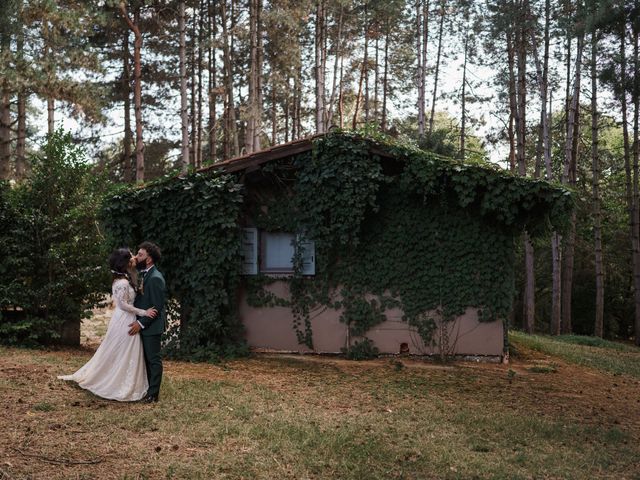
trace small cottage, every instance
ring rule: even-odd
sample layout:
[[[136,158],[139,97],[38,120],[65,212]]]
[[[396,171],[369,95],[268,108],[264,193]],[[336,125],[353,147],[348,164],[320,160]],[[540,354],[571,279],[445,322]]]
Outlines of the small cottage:
[[[167,281],[171,327],[166,336],[167,352],[180,358],[209,359],[245,351],[247,346],[257,351],[343,353],[352,358],[364,358],[378,353],[502,358],[506,347],[506,325],[514,295],[514,248],[524,229],[533,237],[564,227],[573,203],[567,190],[542,181],[518,177],[490,164],[466,164],[390,140],[366,137],[350,132],[334,132],[274,147],[220,163],[186,175],[165,178],[140,188],[126,188],[106,201],[102,219],[113,246],[135,246],[145,239],[158,243],[164,252],[160,267]]]

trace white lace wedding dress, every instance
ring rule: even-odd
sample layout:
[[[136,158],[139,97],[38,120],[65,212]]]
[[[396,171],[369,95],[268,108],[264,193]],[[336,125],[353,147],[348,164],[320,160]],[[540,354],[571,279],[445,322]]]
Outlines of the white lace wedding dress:
[[[95,354],[86,364],[73,374],[57,377],[63,380],[75,381],[81,387],[90,391],[96,395],[108,399],[120,401],[136,401],[142,399],[148,388],[148,383],[141,339],[139,335],[129,336],[129,325],[136,320],[136,315],[145,315],[145,310],[134,307],[135,291],[126,279],[117,279],[112,286],[112,297],[115,302],[115,309],[109,323],[106,334]]]

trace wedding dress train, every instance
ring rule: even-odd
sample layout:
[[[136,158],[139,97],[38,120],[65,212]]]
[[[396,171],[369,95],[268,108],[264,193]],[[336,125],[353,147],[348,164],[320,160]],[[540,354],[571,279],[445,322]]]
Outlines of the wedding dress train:
[[[72,375],[57,376],[61,380],[76,381],[79,386],[103,398],[120,401],[136,401],[143,398],[148,388],[148,383],[141,339],[139,335],[132,336],[128,334],[130,324],[136,320],[136,315],[144,316],[145,310],[134,307],[135,291],[126,279],[117,279],[112,286],[112,297],[115,302],[115,309],[109,323],[105,337],[92,358],[82,367]]]

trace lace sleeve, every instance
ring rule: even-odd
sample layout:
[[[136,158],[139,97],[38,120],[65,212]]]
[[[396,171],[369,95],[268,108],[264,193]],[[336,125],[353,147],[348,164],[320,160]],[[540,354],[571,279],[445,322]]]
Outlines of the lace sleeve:
[[[133,299],[130,296],[130,284],[126,281],[118,280],[113,284],[112,293],[112,297],[116,305],[116,307],[124,311],[140,316],[144,316],[146,312],[145,310],[134,307],[132,303]]]

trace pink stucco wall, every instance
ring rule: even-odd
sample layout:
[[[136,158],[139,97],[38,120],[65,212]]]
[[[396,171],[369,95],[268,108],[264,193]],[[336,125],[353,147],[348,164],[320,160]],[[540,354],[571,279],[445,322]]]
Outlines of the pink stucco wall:
[[[289,308],[277,307],[254,308],[248,305],[244,293],[240,302],[240,317],[245,327],[247,341],[250,347],[280,351],[295,352],[338,353],[348,342],[348,332],[345,324],[338,321],[342,311],[322,307],[311,313],[314,350],[298,343],[293,326],[293,316]],[[501,356],[503,352],[503,325],[501,321],[489,322],[479,322],[476,309],[470,308],[464,314],[449,324],[449,354],[460,355],[476,355]],[[425,345],[415,330],[402,320],[402,311],[398,309],[386,310],[387,320],[368,331],[366,336],[373,341],[381,353],[400,353],[402,343],[406,344],[411,354],[438,354],[440,349]],[[266,288],[283,299],[289,297],[288,285],[284,282],[275,282]]]

